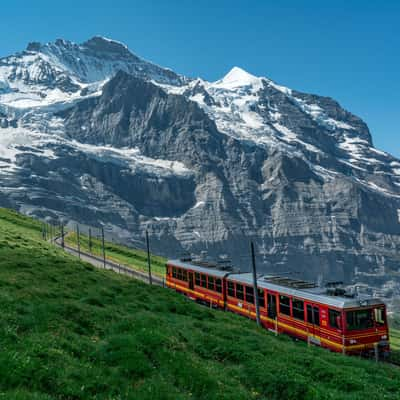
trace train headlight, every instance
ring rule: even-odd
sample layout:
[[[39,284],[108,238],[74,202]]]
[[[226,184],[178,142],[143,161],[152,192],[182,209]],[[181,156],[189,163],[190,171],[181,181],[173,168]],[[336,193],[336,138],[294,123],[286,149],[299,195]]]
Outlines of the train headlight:
[[[354,344],[357,343],[357,340],[353,339],[350,339],[349,342],[350,344]]]
[[[387,335],[382,335],[381,338],[382,340],[386,340],[387,339]]]

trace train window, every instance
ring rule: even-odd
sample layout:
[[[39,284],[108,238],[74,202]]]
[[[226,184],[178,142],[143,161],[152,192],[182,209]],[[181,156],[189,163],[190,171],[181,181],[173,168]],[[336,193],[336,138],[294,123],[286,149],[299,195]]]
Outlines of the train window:
[[[319,307],[314,306],[313,308],[314,320],[314,324],[318,326],[320,326],[320,320],[319,311]]]
[[[216,291],[220,293],[222,293],[222,283],[221,279],[217,278],[216,281]]]
[[[183,280],[183,273],[182,269],[179,268],[177,271],[177,277],[179,280]]]
[[[297,299],[293,299],[292,301],[293,315],[294,318],[304,321],[304,302],[301,300]]]
[[[206,275],[202,274],[201,275],[201,286],[205,288],[207,287]]]
[[[265,309],[265,299],[264,290],[262,289],[258,289],[258,295],[259,305],[260,307],[264,307]]]
[[[236,296],[235,295],[234,287],[234,283],[229,281],[228,282],[228,295],[232,297]]]
[[[200,286],[200,275],[199,273],[195,273],[195,284],[198,286]]]
[[[346,316],[347,328],[350,330],[358,330],[371,328],[373,325],[372,309],[359,309],[361,310],[350,311],[346,312]]]
[[[280,313],[290,316],[290,298],[286,296],[282,295],[280,295]]]
[[[341,329],[341,313],[338,311],[330,309],[328,309],[329,321],[330,326],[333,328]]]
[[[188,280],[187,277],[187,272],[188,271],[184,270],[182,272],[182,280],[187,281]]]
[[[236,297],[239,299],[244,300],[244,294],[243,285],[241,284],[236,284]]]
[[[374,316],[375,321],[378,326],[382,326],[385,325],[385,315],[384,308],[375,308],[374,311]]]
[[[174,266],[173,268],[173,277],[176,278],[177,276],[177,270]]]
[[[246,286],[246,302],[253,304],[254,304],[254,292],[253,287]]]
[[[312,324],[319,326],[320,325],[319,314],[319,308],[316,306],[307,305],[307,321]]]
[[[313,316],[312,307],[311,305],[307,305],[307,322],[312,323],[313,323]]]
[[[213,291],[215,290],[214,283],[214,277],[210,276],[208,276],[208,286],[207,286],[209,290],[213,290]]]

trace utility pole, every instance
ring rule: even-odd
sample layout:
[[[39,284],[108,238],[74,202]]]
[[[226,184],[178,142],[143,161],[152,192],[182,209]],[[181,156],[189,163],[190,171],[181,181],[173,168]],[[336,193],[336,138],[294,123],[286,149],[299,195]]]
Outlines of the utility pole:
[[[148,268],[149,278],[149,284],[152,285],[152,278],[151,269],[150,252],[149,239],[148,234],[148,230],[146,230],[146,237],[147,255]]]
[[[92,253],[92,235],[91,228],[89,228],[89,238],[88,240],[89,252]]]
[[[79,260],[81,258],[80,253],[80,238],[79,225],[78,223],[76,227],[77,239],[77,244],[78,252],[78,256]]]
[[[251,242],[251,251],[252,261],[253,277],[254,297],[256,313],[256,320],[258,325],[261,326],[260,312],[259,307],[258,288],[257,283],[257,279],[256,266],[255,259],[254,244],[255,243]]]
[[[101,229],[102,235],[102,247],[103,261],[103,265],[104,269],[106,268],[106,264],[105,247],[104,230],[103,226]]]
[[[64,240],[64,226],[65,225],[61,224],[61,246],[64,250],[65,245]]]

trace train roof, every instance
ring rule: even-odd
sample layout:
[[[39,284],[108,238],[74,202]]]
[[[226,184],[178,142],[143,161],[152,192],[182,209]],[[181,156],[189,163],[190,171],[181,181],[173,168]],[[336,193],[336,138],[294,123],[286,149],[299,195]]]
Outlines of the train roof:
[[[189,269],[196,272],[208,274],[213,276],[223,278],[234,270],[230,267],[225,267],[221,265],[200,261],[199,262],[193,261],[187,262],[179,260],[168,260],[167,264],[186,269]]]
[[[318,286],[310,282],[294,279],[269,275],[259,275],[257,281],[257,285],[259,288],[263,288],[271,290],[290,296],[292,296],[338,308],[351,308],[384,304],[382,300],[371,296],[361,294],[356,297],[349,297],[329,294],[327,288]],[[229,274],[228,279],[237,282],[253,286],[253,277],[252,273],[243,273],[241,274]]]
[[[341,295],[334,295],[328,291],[327,287],[321,287],[311,282],[279,276],[258,274],[257,284],[259,288],[264,288],[287,295],[338,308],[352,308],[384,304],[381,299],[366,295],[360,294],[356,297]],[[191,261],[169,260],[168,264],[178,267],[222,278],[227,277],[229,280],[248,285],[253,286],[253,277],[252,273],[237,273],[233,267],[227,267],[219,264],[202,261]]]

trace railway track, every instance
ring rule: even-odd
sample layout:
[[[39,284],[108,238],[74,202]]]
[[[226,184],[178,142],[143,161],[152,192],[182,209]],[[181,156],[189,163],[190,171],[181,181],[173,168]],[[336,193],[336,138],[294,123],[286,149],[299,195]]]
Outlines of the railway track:
[[[79,251],[75,248],[65,244],[62,247],[61,241],[61,237],[56,237],[52,242],[59,247],[64,249],[68,253],[80,258],[82,260],[87,262],[100,269],[111,270],[117,273],[125,275],[130,277],[136,279],[140,280],[146,283],[150,283],[149,280],[149,275],[143,272],[136,270],[124,265],[119,264],[109,260],[106,257],[105,264],[103,258],[94,255],[83,251]],[[165,283],[164,279],[159,277],[152,274],[152,284],[164,287]]]

